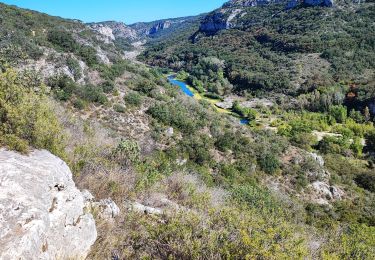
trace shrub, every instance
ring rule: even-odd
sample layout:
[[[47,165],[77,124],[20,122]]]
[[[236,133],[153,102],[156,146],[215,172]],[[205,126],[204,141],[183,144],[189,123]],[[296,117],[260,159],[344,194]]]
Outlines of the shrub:
[[[347,108],[345,106],[339,105],[337,106],[331,106],[329,110],[329,114],[337,121],[335,122],[341,123],[345,123],[345,122],[347,118],[347,113],[348,115]]]
[[[366,137],[367,145],[370,150],[375,151],[375,130],[373,130],[368,133],[367,133]]]
[[[197,129],[198,125],[197,118],[190,115],[190,111],[180,103],[171,102],[167,103],[158,104],[150,108],[147,112],[154,118],[162,122],[167,125],[173,126],[186,133],[193,133]]]
[[[124,100],[127,105],[138,107],[142,104],[142,96],[139,94],[135,92],[130,92],[129,94],[125,95]]]
[[[357,110],[352,109],[349,114],[349,117],[355,121],[357,123],[363,123],[365,120],[364,116],[362,115],[360,111],[355,111]]]
[[[48,84],[54,92],[57,99],[64,101],[68,101],[77,89],[78,87],[76,83],[68,76],[64,74],[65,75],[58,75],[48,79]]]
[[[275,155],[271,153],[264,153],[266,154],[262,154],[260,158],[258,160],[261,167],[263,171],[269,174],[274,174],[280,167],[280,163],[276,155]]]
[[[77,98],[79,99],[74,100],[73,105],[74,107],[80,110],[82,110],[86,107],[86,103],[81,99]]]
[[[81,68],[78,61],[72,57],[70,56],[69,56],[66,61],[68,67],[70,71],[74,77],[75,80],[77,80],[81,78],[82,77],[82,73]]]
[[[85,86],[84,86],[81,94],[82,98],[91,102],[96,102],[102,104],[106,104],[108,101],[108,99],[104,93],[101,87],[92,85],[93,84],[89,84]]]
[[[113,108],[116,112],[121,113],[125,113],[126,111],[126,110],[125,106],[124,106],[120,104],[114,104]]]
[[[101,86],[102,90],[106,93],[112,93],[115,88],[115,86],[114,82],[110,81],[105,81],[105,82],[101,84]]]
[[[348,150],[350,146],[350,142],[346,138],[334,137],[329,136],[325,136],[319,143],[319,150],[323,153],[328,154],[330,153],[339,154],[343,153],[347,148]]]
[[[77,43],[74,39],[71,33],[66,31],[60,30],[53,30],[47,33],[47,40],[61,50],[67,52],[74,52],[78,49],[79,45]]]
[[[375,174],[373,173],[365,173],[358,175],[355,179],[356,183],[361,187],[372,192],[375,192]]]
[[[208,98],[213,99],[222,100],[221,96],[215,93],[205,93],[204,96]]]
[[[117,146],[113,149],[112,153],[112,157],[116,160],[121,164],[125,165],[129,165],[131,163],[136,163],[139,161],[140,157],[140,148],[137,142],[132,140],[126,140],[122,139]]]
[[[89,67],[91,67],[99,63],[96,50],[92,47],[90,46],[81,46],[78,51],[78,54]]]
[[[135,90],[147,95],[150,95],[155,88],[156,88],[156,84],[155,83],[150,81],[151,80],[144,79],[143,80],[137,81],[136,85]]]
[[[27,152],[28,144],[39,149],[46,149],[57,155],[64,157],[64,136],[62,133],[62,129],[47,99],[44,95],[42,91],[37,94],[32,90],[25,87],[20,83],[18,76],[14,71],[10,70],[0,74],[0,143],[12,149],[22,152]]]
[[[308,133],[296,133],[291,139],[292,142],[299,147],[308,151],[312,149],[312,146],[316,145],[318,143],[317,138],[315,135]]]
[[[365,225],[354,224],[344,228],[343,232],[337,237],[335,237],[329,241],[324,246],[323,255],[323,259],[374,259],[375,255],[375,227],[369,227]]]

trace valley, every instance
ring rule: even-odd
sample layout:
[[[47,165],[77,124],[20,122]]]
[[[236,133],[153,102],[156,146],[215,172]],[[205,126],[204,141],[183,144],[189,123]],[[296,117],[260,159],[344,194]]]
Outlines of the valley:
[[[282,1],[232,0],[210,12],[199,15],[130,24],[112,21],[88,23],[53,16],[0,3],[0,259],[24,259],[28,255],[40,259],[375,259],[375,40],[375,3],[371,1]]]

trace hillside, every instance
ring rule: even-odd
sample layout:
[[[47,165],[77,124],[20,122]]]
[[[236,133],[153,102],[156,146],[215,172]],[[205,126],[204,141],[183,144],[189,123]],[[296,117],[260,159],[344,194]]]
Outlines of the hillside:
[[[368,75],[373,73],[370,23],[374,4],[296,7],[285,12],[285,2],[275,4],[265,1],[232,1],[211,14],[128,25],[114,21],[87,24],[0,4],[0,151],[4,158],[10,154],[18,163],[10,159],[2,163],[15,170],[12,175],[16,186],[33,186],[29,178],[20,178],[16,173],[27,176],[30,174],[23,162],[30,168],[43,164],[43,176],[33,175],[38,182],[34,189],[47,190],[52,185],[48,198],[33,193],[46,216],[70,210],[64,203],[95,218],[97,237],[87,259],[373,259],[375,257],[375,130],[368,102],[373,94]],[[77,188],[85,191],[81,194],[74,188],[79,203],[64,199],[55,206],[57,194],[65,194],[64,185],[48,183],[48,172],[52,170],[58,179],[59,172],[68,172],[67,180],[72,188],[69,165]],[[344,51],[343,69],[353,53],[360,55],[363,68],[342,73],[335,69],[335,63],[323,55],[325,47]],[[231,16],[230,27],[207,32],[205,24],[218,14],[236,12]],[[4,226],[14,226],[14,234],[22,236],[29,226],[38,225],[38,219],[31,217],[21,226],[6,224],[15,222],[11,214]],[[146,42],[138,61],[126,59],[138,42]],[[185,87],[194,94],[192,98],[170,83],[167,78],[191,84]],[[0,189],[0,204],[12,209],[12,203]],[[43,247],[35,249],[35,254],[43,255],[48,248],[44,240],[38,241]],[[0,231],[0,245],[10,241],[17,245],[17,236],[10,240]],[[75,229],[66,226],[73,241],[81,239]],[[338,30],[328,41],[324,30]],[[13,199],[32,197],[27,190]],[[47,167],[51,160],[65,171],[55,170],[55,166]],[[345,97],[350,82],[351,99]],[[85,254],[90,243],[81,243]],[[56,155],[66,162],[67,166],[49,153]],[[349,103],[358,110],[351,110],[346,105]],[[59,223],[66,223],[61,213]],[[262,25],[252,24],[261,19]],[[338,21],[346,21],[342,24],[332,25]]]
[[[333,7],[319,6],[311,6],[298,2],[294,8],[287,8],[288,1],[279,1],[275,3],[251,1],[232,1],[219,9],[207,15],[203,20],[199,28],[195,27],[195,33],[188,36],[170,38],[160,43],[156,43],[150,46],[141,58],[150,64],[169,67],[176,70],[186,70],[194,77],[196,86],[202,84],[206,86],[206,90],[222,95],[226,88],[232,89],[230,85],[221,82],[218,76],[212,80],[222,86],[216,89],[209,89],[210,83],[200,71],[204,64],[203,58],[215,57],[224,62],[223,70],[224,76],[233,85],[233,92],[241,94],[249,93],[259,95],[276,92],[298,97],[299,95],[311,93],[320,86],[346,85],[353,84],[360,85],[361,91],[370,92],[374,81],[374,43],[375,34],[373,24],[375,8],[372,2],[363,2],[359,4],[341,1],[337,1]]]
[[[184,31],[192,25],[199,23],[200,19],[203,15],[198,16],[184,17],[181,18],[165,19],[146,23],[142,22],[136,23],[129,26],[134,29],[138,34],[141,38],[150,40],[157,39],[164,39],[168,38],[172,34],[178,32]]]

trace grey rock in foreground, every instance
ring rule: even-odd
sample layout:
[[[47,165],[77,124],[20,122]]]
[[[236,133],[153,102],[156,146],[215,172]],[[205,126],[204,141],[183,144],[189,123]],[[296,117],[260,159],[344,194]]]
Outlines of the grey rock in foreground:
[[[88,253],[97,236],[95,222],[91,214],[85,213],[84,205],[85,199],[73,182],[71,172],[66,164],[60,159],[46,151],[34,151],[27,156],[13,152],[0,149],[0,259],[84,259]]]

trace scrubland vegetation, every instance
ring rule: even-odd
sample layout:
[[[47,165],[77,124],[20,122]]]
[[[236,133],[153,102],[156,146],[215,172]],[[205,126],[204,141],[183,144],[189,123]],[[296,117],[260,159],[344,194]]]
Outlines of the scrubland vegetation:
[[[353,14],[346,18],[340,9],[326,21],[321,21],[320,8],[300,9],[278,15],[264,24],[266,29],[257,33],[258,27],[248,27],[219,33],[218,37],[198,39],[195,44],[185,40],[174,47],[181,35],[166,42],[175,52],[163,56],[165,49],[154,41],[143,55],[143,59],[176,69],[185,69],[177,75],[207,97],[218,99],[237,92],[247,99],[270,92],[275,104],[271,107],[245,108],[235,101],[231,110],[250,121],[250,125],[241,125],[231,115],[217,112],[212,103],[187,97],[167,82],[164,72],[169,70],[137,64],[119,59],[113,46],[106,46],[81,24],[1,5],[2,25],[0,31],[4,36],[15,28],[14,16],[19,17],[18,30],[8,38],[0,38],[1,55],[0,94],[0,145],[26,154],[32,148],[46,149],[66,160],[73,171],[78,188],[88,189],[99,199],[111,197],[121,209],[121,214],[113,223],[97,220],[99,235],[89,259],[373,259],[375,255],[375,190],[374,186],[375,140],[374,116],[368,106],[373,97],[373,86],[370,81],[350,87],[347,81],[355,79],[347,71],[359,75],[365,70],[373,70],[371,47],[372,30],[367,23],[373,11],[373,5],[355,11],[364,14],[363,21]],[[300,89],[293,89],[290,63],[295,60],[293,55],[318,51],[332,66],[326,78],[307,79]],[[43,47],[68,56],[63,60],[73,75],[54,74],[44,78],[34,71],[15,69],[22,58],[13,55],[22,53],[35,60],[41,57]],[[331,27],[330,19],[344,20],[342,28],[349,36],[344,39],[340,35],[315,35],[319,28]],[[330,189],[337,188],[342,193],[338,199],[319,194],[321,203],[316,199],[313,185],[323,181]],[[129,204],[134,202],[162,210],[163,214],[146,214],[132,210]],[[355,71],[348,67],[347,56],[339,53],[353,49],[362,59],[354,61]],[[97,57],[96,44],[109,52],[110,62],[106,64]],[[270,9],[258,8],[248,14],[258,19]],[[174,61],[184,61],[184,68],[176,67]],[[36,34],[34,39],[29,29],[34,27]],[[305,27],[316,25],[302,35]],[[314,158],[321,154],[324,164]],[[79,64],[80,60],[88,66],[83,69]],[[370,37],[365,36],[363,30],[369,30]]]

